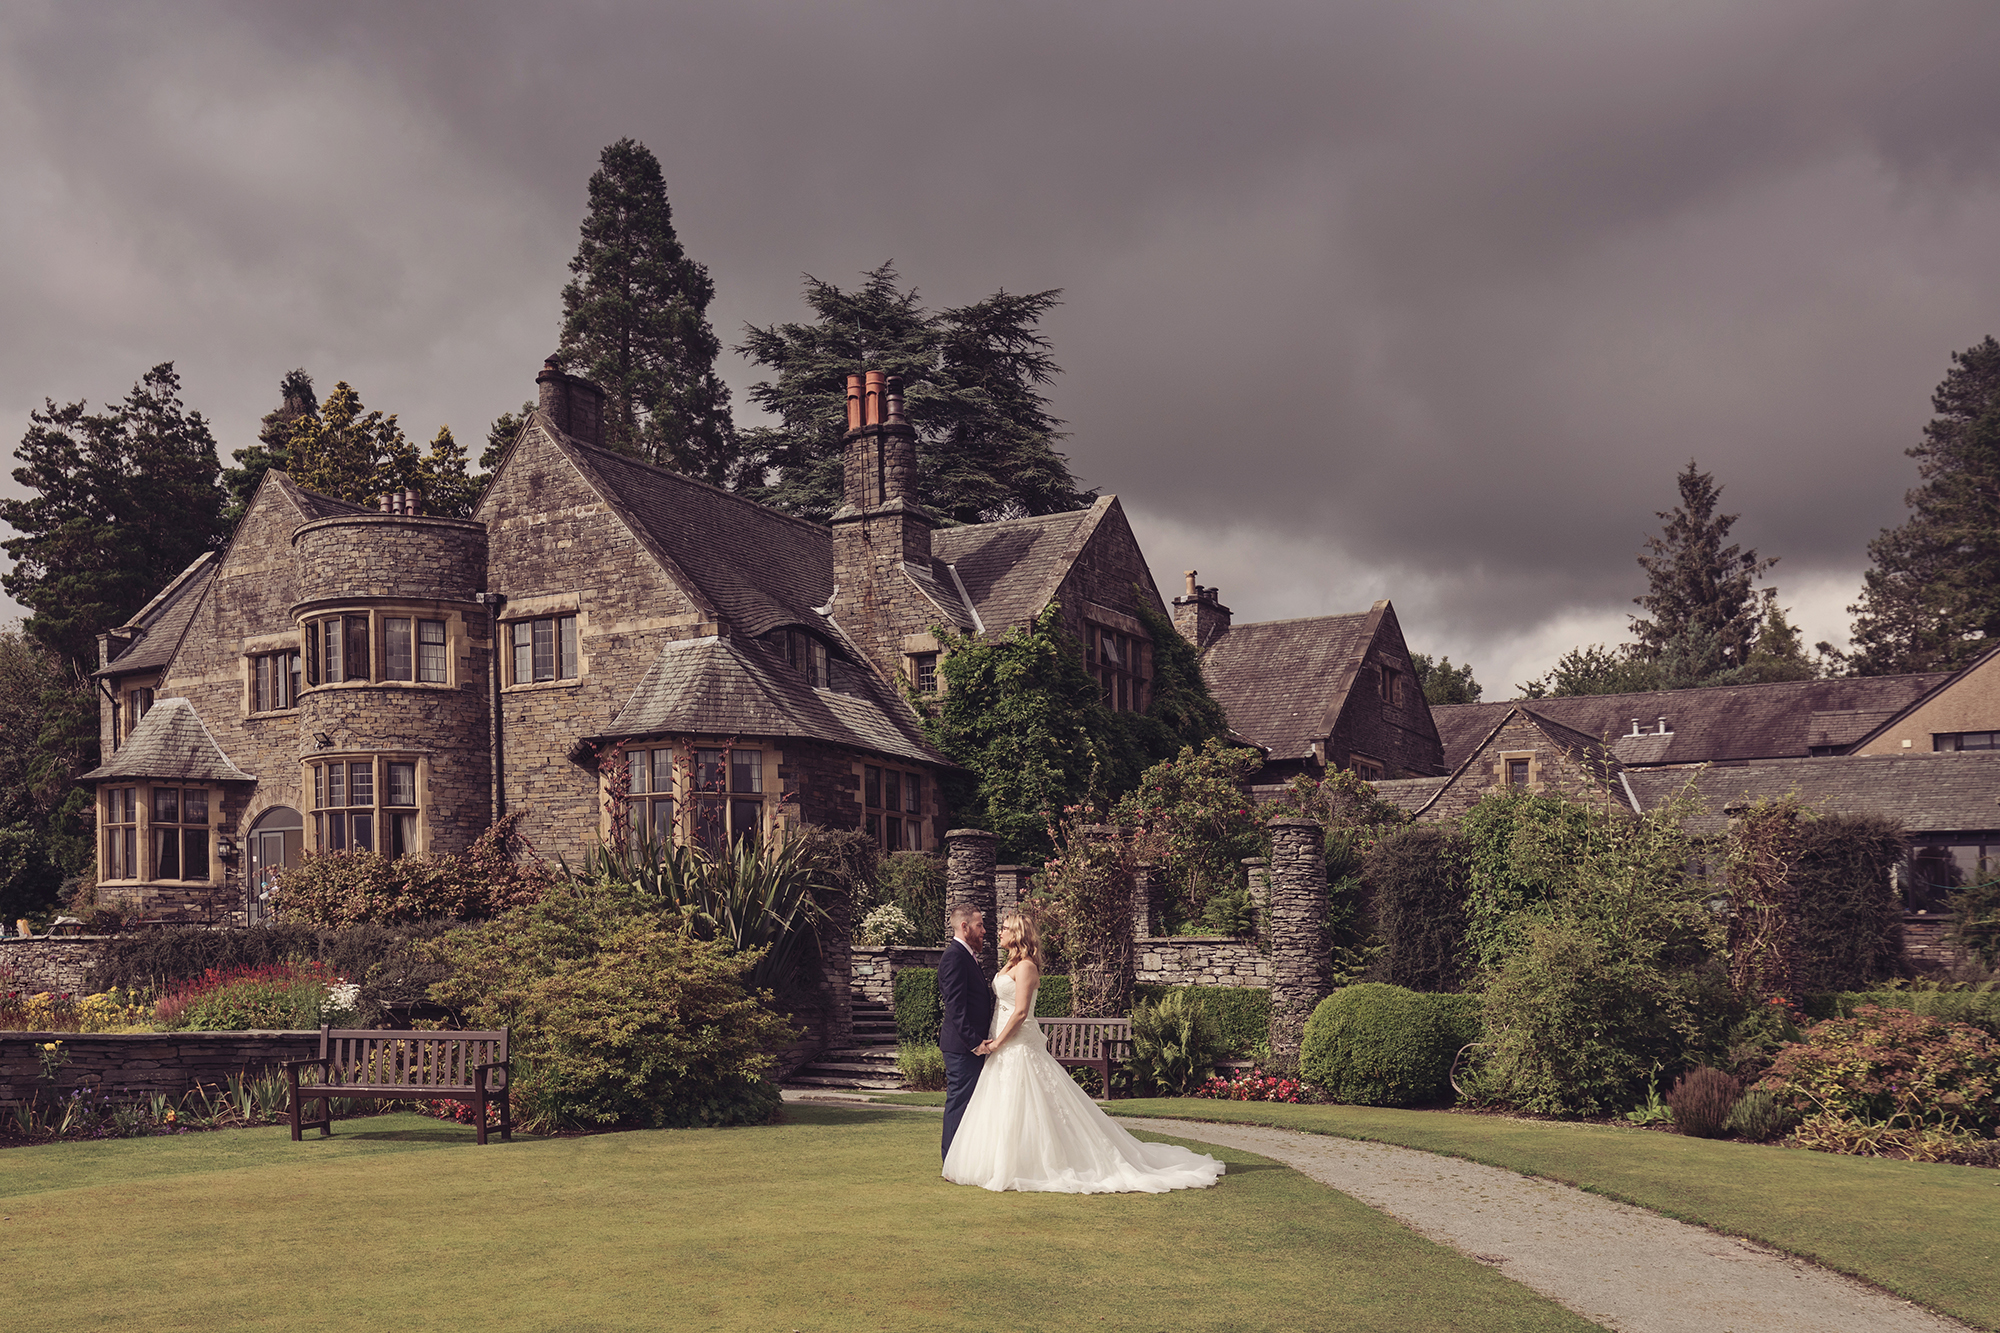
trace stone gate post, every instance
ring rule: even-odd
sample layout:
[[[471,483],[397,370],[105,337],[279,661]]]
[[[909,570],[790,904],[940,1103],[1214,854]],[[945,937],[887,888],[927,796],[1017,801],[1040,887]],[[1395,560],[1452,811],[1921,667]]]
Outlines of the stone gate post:
[[[1270,1045],[1274,1061],[1296,1062],[1305,1025],[1317,1004],[1329,994],[1326,928],[1327,892],[1324,857],[1324,829],[1314,820],[1280,817],[1270,820],[1272,834],[1270,926],[1272,979]]]
[[[980,961],[989,978],[998,971],[997,942],[998,928],[995,884],[996,836],[983,830],[956,829],[946,833],[947,857],[945,907],[946,912],[945,937],[950,939],[949,912],[959,903],[969,903],[977,907],[984,917],[987,933]]]

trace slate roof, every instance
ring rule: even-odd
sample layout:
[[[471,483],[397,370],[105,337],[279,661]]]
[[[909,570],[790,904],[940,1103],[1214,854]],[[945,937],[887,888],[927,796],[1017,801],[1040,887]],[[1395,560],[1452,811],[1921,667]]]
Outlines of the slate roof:
[[[551,429],[549,434],[661,558],[691,585],[689,590],[740,633],[755,637],[783,625],[805,625],[831,635],[830,620],[815,609],[830,602],[833,590],[830,530],[789,516],[681,474],[580,442]]]
[[[237,768],[224,754],[188,699],[160,699],[144,716],[125,743],[109,762],[79,776],[79,782],[97,782],[124,779],[161,779],[192,782],[256,782],[257,778]]]
[[[217,552],[205,552],[189,564],[163,591],[118,629],[137,631],[137,637],[119,657],[93,673],[94,677],[105,678],[164,667],[170,661],[219,566]]]
[[[1112,504],[1115,497],[1100,497],[1089,509],[935,530],[931,539],[935,560],[953,566],[972,606],[988,630],[996,632],[1029,622],[1053,597],[1095,525]]]
[[[735,637],[705,637],[670,642],[665,646],[601,739],[658,734],[692,733],[809,738],[926,765],[955,766],[923,741],[914,713],[867,667],[840,668],[835,682],[844,688],[816,688],[763,644]]]
[[[278,485],[294,503],[308,522],[326,518],[362,513],[376,512],[368,506],[355,504],[308,490],[300,486],[285,473],[274,470],[266,474],[272,484]]]
[[[1509,708],[1521,703],[1539,714],[1592,738],[1610,737],[1616,757],[1627,767],[1741,761],[1809,755],[1814,716],[1853,712],[1897,712],[1951,677],[1946,672],[1917,675],[1783,682],[1611,695],[1570,697],[1433,707],[1432,713],[1445,747],[1445,764],[1455,769]],[[1668,717],[1668,735],[1657,735],[1658,717]],[[1647,735],[1629,736],[1633,717]]]
[[[1274,759],[1299,759],[1310,753],[1312,743],[1326,738],[1351,680],[1353,670],[1368,647],[1371,612],[1237,625],[1217,638],[1203,654],[1202,667],[1212,695],[1224,707],[1234,732],[1267,749]]]
[[[1430,805],[1452,778],[1446,776],[1428,777],[1374,781],[1368,784],[1380,798],[1413,816]]]
[[[2000,751],[1956,753],[1926,753],[1785,759],[1756,764],[1686,770],[1629,771],[1625,779],[1642,810],[1651,810],[1671,799],[1691,778],[1708,808],[1688,823],[1690,831],[1713,834],[1726,827],[1726,806],[1794,793],[1808,806],[1831,814],[1879,814],[1899,820],[1910,833],[1940,833],[2000,830]]]

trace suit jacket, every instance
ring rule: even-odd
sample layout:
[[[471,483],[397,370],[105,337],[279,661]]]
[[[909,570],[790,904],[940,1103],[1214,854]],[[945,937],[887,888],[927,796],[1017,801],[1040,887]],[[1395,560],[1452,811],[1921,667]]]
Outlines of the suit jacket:
[[[941,1051],[969,1053],[988,1038],[994,1005],[993,995],[980,963],[963,943],[954,938],[947,943],[937,972],[942,1009]]]

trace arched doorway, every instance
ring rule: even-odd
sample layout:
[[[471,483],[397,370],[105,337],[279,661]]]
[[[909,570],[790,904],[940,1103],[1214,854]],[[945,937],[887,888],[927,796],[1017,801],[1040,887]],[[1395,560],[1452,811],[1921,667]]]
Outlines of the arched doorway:
[[[271,892],[282,869],[298,865],[303,849],[303,821],[299,812],[289,807],[279,806],[267,811],[258,818],[249,834],[248,921],[254,925],[269,918]]]

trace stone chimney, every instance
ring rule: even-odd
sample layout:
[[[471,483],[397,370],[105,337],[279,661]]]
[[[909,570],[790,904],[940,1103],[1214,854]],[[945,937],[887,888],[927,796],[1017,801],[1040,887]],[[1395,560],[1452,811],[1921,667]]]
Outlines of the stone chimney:
[[[1230,628],[1232,611],[1220,603],[1217,588],[1199,586],[1196,582],[1197,571],[1189,570],[1185,572],[1185,593],[1173,599],[1173,619],[1178,632],[1199,650],[1206,647]]]
[[[603,417],[605,394],[600,387],[589,381],[566,373],[559,368],[555,356],[545,359],[544,367],[537,377],[540,411],[555,427],[574,439],[599,447],[604,446]]]
[[[916,478],[915,431],[903,418],[901,377],[871,370],[848,378],[842,507],[831,518],[835,592],[832,615],[862,648],[883,678],[894,683],[902,668],[902,638],[925,629],[936,612],[901,570],[905,562],[929,570],[935,518],[911,497]]]

